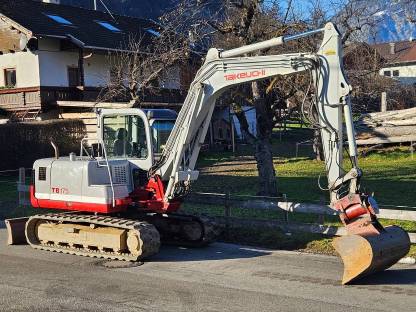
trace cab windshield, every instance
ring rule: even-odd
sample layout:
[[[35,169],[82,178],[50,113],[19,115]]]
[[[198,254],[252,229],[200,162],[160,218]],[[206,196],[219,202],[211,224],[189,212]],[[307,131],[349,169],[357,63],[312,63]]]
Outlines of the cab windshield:
[[[104,117],[103,122],[103,139],[105,144],[108,157],[117,158],[147,158],[148,154],[145,126],[141,117],[133,115],[114,115]]]
[[[151,126],[152,130],[153,142],[153,149],[155,154],[161,154],[169,136],[174,126],[175,121],[169,120],[155,120]]]

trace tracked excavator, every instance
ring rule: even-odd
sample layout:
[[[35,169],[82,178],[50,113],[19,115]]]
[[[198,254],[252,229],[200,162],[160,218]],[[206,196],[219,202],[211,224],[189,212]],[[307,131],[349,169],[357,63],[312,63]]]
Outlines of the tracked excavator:
[[[335,25],[329,22],[324,28],[295,35],[284,36],[226,51],[213,48],[208,51],[204,63],[197,73],[175,122],[159,120],[156,124],[149,122],[157,111],[145,111],[137,108],[125,109],[103,109],[97,111],[97,138],[92,142],[87,138],[82,141],[79,155],[71,154],[67,157],[58,157],[37,160],[33,167],[33,181],[30,187],[30,199],[33,207],[52,209],[56,212],[34,215],[24,220],[25,239],[33,248],[79,255],[133,261],[151,256],[158,252],[161,241],[197,246],[207,245],[216,237],[215,225],[205,218],[178,213],[184,198],[199,174],[195,167],[200,149],[206,135],[217,98],[233,86],[283,75],[309,72],[317,118],[310,122],[320,129],[325,160],[331,206],[338,214],[349,235],[335,239],[333,244],[344,263],[343,285],[366,275],[386,269],[394,264],[410,250],[409,235],[398,226],[382,227],[377,218],[377,204],[373,197],[362,192],[360,185],[362,173],[358,165],[353,123],[349,96],[351,89],[343,70],[340,34]],[[323,41],[318,51],[313,53],[295,53],[276,55],[258,55],[264,51],[291,41],[323,32]],[[9,242],[14,242],[23,229],[8,220]],[[345,143],[352,165],[350,170],[343,170],[343,155]]]

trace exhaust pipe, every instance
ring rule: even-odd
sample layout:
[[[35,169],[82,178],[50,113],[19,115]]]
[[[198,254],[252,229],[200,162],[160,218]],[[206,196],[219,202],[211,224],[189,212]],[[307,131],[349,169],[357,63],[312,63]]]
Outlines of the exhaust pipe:
[[[59,149],[57,145],[51,140],[50,142],[52,146],[54,149],[55,155],[55,159],[59,159]]]

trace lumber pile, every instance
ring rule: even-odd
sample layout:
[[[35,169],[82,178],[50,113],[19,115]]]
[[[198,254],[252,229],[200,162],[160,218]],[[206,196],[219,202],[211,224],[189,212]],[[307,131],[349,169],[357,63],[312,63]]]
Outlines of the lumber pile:
[[[372,145],[388,143],[416,142],[416,108],[409,108],[411,109],[398,110],[365,114],[361,116],[359,121],[355,123],[356,128],[357,142],[358,145]]]

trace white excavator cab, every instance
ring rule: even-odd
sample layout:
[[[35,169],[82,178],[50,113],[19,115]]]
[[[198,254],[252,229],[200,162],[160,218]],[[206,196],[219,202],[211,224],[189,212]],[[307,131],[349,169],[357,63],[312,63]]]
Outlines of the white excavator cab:
[[[134,108],[130,109],[105,109],[97,111],[98,122],[97,135],[100,148],[94,147],[94,154],[100,157],[105,157],[109,159],[128,159],[138,167],[144,170],[148,170],[161,154],[164,146],[173,128],[177,115],[175,111],[168,109],[141,109]]]

